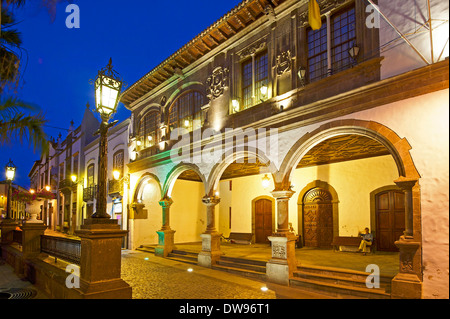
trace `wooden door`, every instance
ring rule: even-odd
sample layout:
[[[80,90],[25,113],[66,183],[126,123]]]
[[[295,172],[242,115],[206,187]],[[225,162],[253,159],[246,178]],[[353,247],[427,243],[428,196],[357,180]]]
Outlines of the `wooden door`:
[[[255,202],[255,243],[269,243],[268,236],[272,236],[272,201],[265,199],[260,199]]]
[[[398,251],[398,249],[394,243],[402,235],[405,228],[405,217],[404,194],[402,191],[387,191],[377,194],[375,198],[376,202],[376,230],[375,239],[378,251]]]
[[[316,188],[309,191],[304,197],[303,216],[303,227],[304,245],[307,247],[331,247],[331,243],[333,239],[333,211],[331,194],[325,190],[318,188]]]

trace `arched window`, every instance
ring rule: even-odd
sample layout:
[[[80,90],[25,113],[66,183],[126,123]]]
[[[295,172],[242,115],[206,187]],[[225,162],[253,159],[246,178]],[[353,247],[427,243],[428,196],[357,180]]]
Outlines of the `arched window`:
[[[138,132],[139,132],[140,140],[139,140],[141,148],[145,148],[153,146],[157,141],[159,137],[158,130],[160,123],[160,115],[158,111],[153,110],[146,113],[141,119]]]
[[[204,121],[204,117],[201,108],[204,104],[204,96],[200,92],[196,91],[189,91],[179,96],[176,100],[175,100],[170,108],[169,115],[169,126],[171,130],[178,127],[188,129],[186,130],[191,131],[201,127]]]

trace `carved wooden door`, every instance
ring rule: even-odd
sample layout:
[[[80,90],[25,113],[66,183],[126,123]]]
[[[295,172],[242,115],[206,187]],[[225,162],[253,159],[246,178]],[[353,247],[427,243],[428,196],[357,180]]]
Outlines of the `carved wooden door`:
[[[314,188],[307,193],[304,198],[303,215],[303,221],[304,225],[303,229],[304,243],[305,247],[331,247],[331,243],[333,238],[333,214],[331,194],[324,189]]]
[[[402,191],[385,191],[376,195],[376,230],[375,239],[378,251],[398,251],[398,249],[394,243],[402,235],[405,228],[405,217],[404,194]]]
[[[255,202],[255,243],[268,243],[269,241],[267,237],[272,235],[272,202],[267,199],[260,199]]]

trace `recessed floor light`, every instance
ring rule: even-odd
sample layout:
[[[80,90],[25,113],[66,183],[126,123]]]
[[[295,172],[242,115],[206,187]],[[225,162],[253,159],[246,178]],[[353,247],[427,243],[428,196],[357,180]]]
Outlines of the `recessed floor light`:
[[[268,291],[268,288],[264,286],[265,287],[261,287],[261,291],[265,292]]]

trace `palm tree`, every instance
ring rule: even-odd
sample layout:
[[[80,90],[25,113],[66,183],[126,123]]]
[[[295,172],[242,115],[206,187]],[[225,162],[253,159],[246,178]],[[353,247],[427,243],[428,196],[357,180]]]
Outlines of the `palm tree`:
[[[39,149],[46,153],[48,152],[48,143],[43,128],[45,120],[41,113],[29,115],[29,111],[36,112],[38,108],[25,102],[20,100],[16,97],[10,96],[5,97],[0,96],[0,145],[9,144],[18,139],[22,144],[25,139],[33,145],[34,150]],[[17,86],[19,79],[19,72],[21,45],[22,43],[20,34],[17,30],[12,28],[15,22],[12,13],[1,7],[1,24],[3,27],[0,31],[0,94],[5,95],[3,91],[6,86]],[[21,5],[26,1],[23,0],[5,0],[6,4]]]
[[[20,33],[12,27],[15,23],[13,15],[9,12],[5,10],[1,10],[1,24],[3,28],[0,33],[0,94],[6,85],[18,85],[19,76],[20,56],[22,42]]]
[[[45,154],[48,152],[48,143],[46,135],[42,128],[46,121],[40,113],[33,115],[26,114],[21,110],[36,111],[37,108],[16,98],[9,97],[0,101],[0,144],[2,145],[11,143],[16,140],[19,140],[21,144],[25,139],[33,145],[34,150],[39,149]]]

